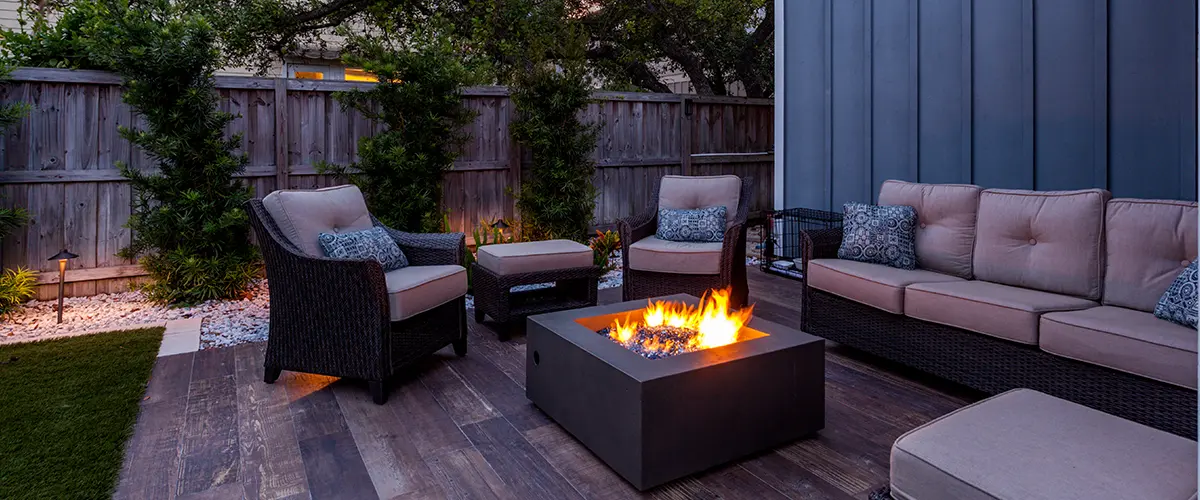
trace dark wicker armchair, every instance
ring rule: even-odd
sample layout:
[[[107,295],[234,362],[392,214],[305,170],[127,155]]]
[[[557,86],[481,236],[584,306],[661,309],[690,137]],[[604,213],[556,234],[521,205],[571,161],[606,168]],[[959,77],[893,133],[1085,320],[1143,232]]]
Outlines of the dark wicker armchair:
[[[387,380],[400,368],[452,344],[459,356],[466,355],[465,297],[461,294],[443,303],[430,302],[426,310],[398,320],[393,309],[396,299],[388,291],[394,277],[386,276],[380,264],[373,260],[346,260],[315,256],[301,249],[289,239],[260,199],[255,199],[246,205],[264,259],[271,292],[270,325],[265,361],[265,381],[272,384],[283,370],[287,370],[367,380],[375,403],[384,404],[387,398]],[[384,227],[401,248],[412,267],[417,270],[422,266],[462,266],[465,242],[464,234],[412,234],[386,228],[375,217],[359,222]]]
[[[651,204],[642,214],[618,220],[617,225],[622,244],[623,286],[623,300],[636,300],[685,292],[698,297],[712,289],[732,288],[731,306],[740,307],[748,303],[748,288],[746,278],[745,251],[746,222],[753,193],[753,177],[740,178],[740,185],[720,186],[720,182],[737,182],[738,178],[734,176],[701,177],[665,176],[658,184]],[[707,194],[697,193],[692,201],[694,206],[681,206],[677,203],[667,204],[668,208],[698,208],[711,205],[705,198],[721,198],[720,189],[728,189],[738,196],[737,207],[727,207],[732,210],[718,254],[711,257],[720,260],[711,273],[702,274],[683,269],[667,269],[645,265],[635,261],[631,267],[631,251],[639,252],[638,242],[652,241],[657,230],[658,213],[664,192],[664,183],[673,183],[668,189],[674,191],[673,197],[691,187],[688,183],[704,182],[719,189],[703,189]]]

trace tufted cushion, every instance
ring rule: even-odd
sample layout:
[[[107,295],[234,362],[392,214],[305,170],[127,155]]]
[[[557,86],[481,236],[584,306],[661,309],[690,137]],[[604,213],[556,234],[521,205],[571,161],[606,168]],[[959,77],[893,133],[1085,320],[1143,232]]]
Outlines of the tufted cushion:
[[[710,242],[720,242],[724,240],[724,234],[726,227],[726,206],[715,206],[697,209],[671,209],[665,208],[659,209],[656,236],[661,239],[672,241]]]
[[[335,233],[361,231],[372,228],[373,224],[362,194],[358,187],[351,184],[314,190],[283,190],[270,193],[263,200],[264,207],[278,226],[286,238],[300,250],[308,255],[316,257],[325,256],[318,240],[320,232]]]
[[[725,206],[727,223],[731,222],[737,217],[741,188],[741,178],[732,175],[712,176],[688,176],[668,175],[663,177],[660,183],[658,209],[696,209],[715,206]]]
[[[879,205],[901,205],[915,207],[918,221],[915,233],[915,248],[918,267],[932,270],[967,279],[972,278],[972,263],[976,230],[976,219],[981,188],[973,185],[941,184],[922,184],[888,180],[880,187]]]
[[[1161,200],[1114,199],[1107,204],[1106,219],[1106,266],[1103,297],[1104,304],[1150,312],[1154,310],[1156,302],[1176,277],[1189,263],[1197,258],[1197,202]]]
[[[838,252],[838,258],[862,262],[880,264],[901,269],[915,269],[917,264],[915,249],[916,212],[912,206],[882,206],[857,203],[845,203],[844,208],[844,233]]]
[[[1105,205],[1110,196],[1107,191],[1098,189],[1071,191],[1028,191],[988,189],[981,192],[973,266],[976,279],[1096,300],[1100,298],[1104,256],[1103,223]]]

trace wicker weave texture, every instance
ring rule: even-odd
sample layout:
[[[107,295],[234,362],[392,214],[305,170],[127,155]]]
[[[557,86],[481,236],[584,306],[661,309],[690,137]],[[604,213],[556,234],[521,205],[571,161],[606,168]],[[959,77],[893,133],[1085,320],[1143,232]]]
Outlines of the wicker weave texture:
[[[743,177],[737,215],[725,231],[720,260],[720,273],[712,275],[676,274],[634,270],[629,268],[629,245],[657,233],[658,192],[661,187],[661,178],[649,207],[640,214],[618,220],[617,225],[622,247],[623,286],[622,290],[624,300],[636,300],[680,293],[686,293],[698,297],[712,289],[732,288],[731,306],[740,307],[748,303],[748,285],[746,280],[745,247],[747,218],[749,211],[749,200],[753,198],[754,182],[753,177]]]
[[[373,260],[340,260],[306,255],[287,240],[259,200],[250,200],[246,205],[266,266],[267,278],[272,285],[269,329],[265,365],[268,372],[279,369],[383,382],[403,366],[453,343],[459,352],[466,352],[465,298],[461,297],[403,321],[391,322],[384,273],[379,263]],[[461,233],[425,235],[401,232],[385,227],[408,257],[411,265],[462,264],[466,238]]]
[[[529,315],[596,305],[598,281],[603,271],[600,266],[557,269],[507,275],[500,275],[474,262],[472,267],[475,313],[476,322],[483,320],[485,314],[502,323]],[[512,287],[540,283],[555,283],[553,289],[522,292],[511,292]]]
[[[1038,348],[887,312],[809,287],[804,281],[803,329],[807,332],[990,394],[998,394],[1014,388],[1029,388],[1192,439],[1197,437],[1197,391],[1191,390],[1095,365],[1053,355]],[[813,234],[805,234],[805,277],[809,259],[834,257],[840,240],[840,232],[826,230]]]

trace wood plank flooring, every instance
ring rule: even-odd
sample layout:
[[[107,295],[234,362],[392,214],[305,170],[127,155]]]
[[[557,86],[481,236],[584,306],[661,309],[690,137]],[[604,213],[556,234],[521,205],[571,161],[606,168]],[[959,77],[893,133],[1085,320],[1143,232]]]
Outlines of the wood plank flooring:
[[[116,497],[122,499],[308,499],[401,499],[482,498],[486,499],[763,498],[858,499],[887,482],[890,443],[907,430],[977,399],[978,395],[895,367],[834,345],[826,349],[826,428],[816,436],[640,494],[524,398],[525,343],[522,325],[507,328],[510,340],[500,341],[492,323],[476,324],[470,320],[470,355],[458,359],[447,349],[397,379],[386,406],[373,405],[364,383],[286,371],[275,385],[262,383],[262,343],[159,358],[134,433],[129,443]],[[795,282],[750,270],[751,298],[756,304],[755,314],[781,324],[799,324],[799,287]],[[601,291],[601,302],[619,302],[619,289]]]

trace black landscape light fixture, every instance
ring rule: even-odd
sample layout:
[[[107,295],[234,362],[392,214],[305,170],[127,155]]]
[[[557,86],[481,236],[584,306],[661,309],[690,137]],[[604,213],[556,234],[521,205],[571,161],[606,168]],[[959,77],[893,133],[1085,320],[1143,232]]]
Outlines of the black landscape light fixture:
[[[494,229],[498,230],[501,237],[503,237],[503,230],[511,228],[503,218],[500,218],[490,226]],[[500,241],[501,243],[504,241]]]
[[[62,323],[63,313],[63,306],[65,279],[65,273],[67,261],[79,257],[65,248],[61,251],[47,260],[52,261],[58,260],[59,273],[58,286],[58,306],[57,323]]]

